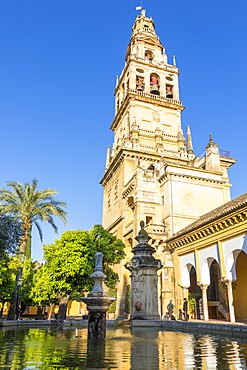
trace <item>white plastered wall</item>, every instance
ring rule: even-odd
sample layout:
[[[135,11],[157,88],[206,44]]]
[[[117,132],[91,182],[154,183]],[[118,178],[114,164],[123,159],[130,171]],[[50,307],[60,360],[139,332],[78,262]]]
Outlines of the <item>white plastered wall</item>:
[[[236,261],[238,256],[241,251],[243,251],[247,253],[247,234],[240,236],[229,240],[222,243],[224,254],[224,259],[226,271],[226,278],[233,281],[237,279],[236,272]]]
[[[201,250],[199,252],[200,267],[201,275],[201,283],[206,285],[210,285],[210,268],[212,261],[213,263],[214,258],[218,263],[220,265],[219,255],[218,251],[217,244],[214,245],[209,247]]]
[[[190,286],[190,270],[192,266],[195,268],[196,268],[195,260],[195,256],[194,252],[191,253],[180,257],[180,261],[181,277],[181,286],[185,288]]]

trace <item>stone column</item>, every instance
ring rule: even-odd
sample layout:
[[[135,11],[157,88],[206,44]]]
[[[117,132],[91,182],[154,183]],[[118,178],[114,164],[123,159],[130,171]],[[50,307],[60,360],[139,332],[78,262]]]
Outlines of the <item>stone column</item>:
[[[201,286],[202,291],[203,307],[203,313],[204,319],[205,321],[209,321],[208,307],[207,292],[208,285],[201,284],[200,286]]]
[[[226,280],[227,287],[228,297],[228,301],[230,317],[230,322],[235,322],[235,314],[233,298],[232,285],[232,281],[230,280]]]
[[[188,296],[187,292],[189,287],[187,286],[181,286],[181,287],[183,290],[183,298],[187,298],[188,300]]]

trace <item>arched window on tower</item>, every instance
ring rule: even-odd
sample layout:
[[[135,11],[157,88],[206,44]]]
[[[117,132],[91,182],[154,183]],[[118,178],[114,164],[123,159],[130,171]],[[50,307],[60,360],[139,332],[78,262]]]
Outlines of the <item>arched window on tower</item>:
[[[123,83],[121,87],[121,91],[124,98],[125,95],[125,84]]]
[[[160,90],[159,92],[160,86],[160,78],[157,73],[152,73],[150,76],[150,92],[151,94],[160,95]]]
[[[170,99],[173,99],[173,85],[166,84],[166,97]]]
[[[119,95],[118,93],[116,100],[116,111],[118,112],[120,104],[119,103]]]
[[[149,50],[145,50],[145,59],[149,59],[147,60],[152,61],[154,56],[153,52]]]
[[[144,91],[145,85],[144,81],[144,77],[142,76],[136,76],[136,89],[139,91]]]

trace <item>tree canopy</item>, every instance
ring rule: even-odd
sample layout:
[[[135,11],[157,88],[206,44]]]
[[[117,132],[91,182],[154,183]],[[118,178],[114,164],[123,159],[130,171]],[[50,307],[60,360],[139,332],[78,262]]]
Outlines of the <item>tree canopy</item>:
[[[78,292],[83,296],[83,292],[92,290],[93,282],[90,277],[94,270],[95,265],[94,254],[99,251],[104,254],[103,267],[103,271],[106,276],[105,284],[109,287],[114,287],[118,280],[118,274],[113,270],[113,266],[118,263],[125,257],[124,248],[125,247],[122,241],[118,239],[99,225],[95,225],[91,231],[85,231],[81,230],[73,231],[67,231],[60,236],[62,238],[55,240],[54,244],[44,245],[44,257],[45,263],[35,277],[36,281],[32,290],[32,299],[39,303],[43,299],[45,300],[54,299],[55,295],[58,297],[60,308],[63,307],[63,314],[59,317],[63,319],[66,312],[66,307],[70,294]]]
[[[55,199],[54,196],[58,194],[56,190],[52,189],[47,189],[39,191],[37,190],[38,180],[34,179],[31,184],[27,183],[23,184],[12,181],[6,183],[12,190],[0,188],[0,215],[11,215],[16,219],[21,221],[22,231],[20,239],[19,256],[20,260],[23,261],[25,255],[30,258],[30,253],[27,249],[28,240],[30,240],[32,227],[33,223],[37,228],[42,242],[42,230],[39,221],[43,221],[49,223],[57,233],[57,227],[52,216],[58,216],[66,225],[66,218],[67,214],[64,208],[66,208],[66,203]]]
[[[17,258],[5,256],[5,258],[0,260],[0,302],[2,305],[0,317],[2,314],[3,307],[5,302],[10,302],[13,293],[15,289],[16,279],[16,273],[19,267],[20,267],[20,263]]]
[[[0,215],[0,259],[1,259],[5,258],[6,254],[10,254],[15,255],[18,247],[21,235],[21,223],[13,217],[5,215]]]

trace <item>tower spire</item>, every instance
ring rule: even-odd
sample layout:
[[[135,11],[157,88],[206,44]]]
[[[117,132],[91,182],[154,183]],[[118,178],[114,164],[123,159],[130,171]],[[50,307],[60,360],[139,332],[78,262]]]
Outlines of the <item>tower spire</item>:
[[[110,146],[107,147],[106,160],[106,167],[105,165],[107,171],[108,166],[109,168],[110,163],[110,159],[111,155],[110,150]]]
[[[191,126],[187,126],[187,150],[188,154],[194,154],[193,148],[192,139],[190,127]]]

